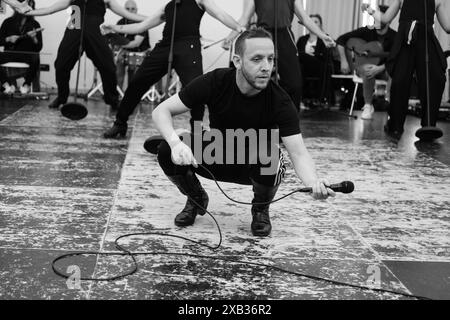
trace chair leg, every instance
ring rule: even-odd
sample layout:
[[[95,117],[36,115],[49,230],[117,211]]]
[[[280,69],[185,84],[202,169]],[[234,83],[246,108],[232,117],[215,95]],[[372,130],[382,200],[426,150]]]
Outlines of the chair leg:
[[[355,87],[353,95],[352,102],[349,114],[351,116],[353,115],[353,111],[356,99],[357,92],[359,84],[358,82],[355,82]]]

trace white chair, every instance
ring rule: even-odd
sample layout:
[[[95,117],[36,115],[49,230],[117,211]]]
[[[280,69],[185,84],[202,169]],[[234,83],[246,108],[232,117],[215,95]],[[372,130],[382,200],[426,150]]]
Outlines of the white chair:
[[[360,84],[363,84],[363,79],[357,75],[355,71],[352,75],[332,75],[332,78],[337,79],[351,79],[354,83],[355,85],[352,100],[349,116],[353,115],[354,106],[356,101],[357,90],[358,90]],[[384,80],[383,80],[376,80],[375,86],[377,87],[382,86],[386,86],[387,88],[388,82]]]

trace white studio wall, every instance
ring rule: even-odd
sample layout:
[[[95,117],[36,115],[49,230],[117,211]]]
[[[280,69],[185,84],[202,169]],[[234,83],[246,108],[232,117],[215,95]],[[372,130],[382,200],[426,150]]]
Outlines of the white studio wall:
[[[362,25],[364,21],[363,16],[359,10],[360,3],[367,0],[303,0],[307,13],[320,13],[323,18],[325,31],[335,38],[342,34]],[[69,16],[69,12],[60,12],[54,15],[35,18],[45,29],[43,36],[44,45],[41,58],[41,63],[50,65],[50,72],[41,72],[41,80],[50,88],[56,87],[53,64],[56,57],[58,47],[64,33],[66,24]],[[229,29],[206,13],[200,27],[203,41],[205,45],[223,38],[229,33]],[[215,68],[228,66],[229,52],[225,51],[218,44],[203,51],[203,64],[205,72]],[[90,60],[83,56],[80,80],[80,91],[91,89],[94,73],[94,68]],[[215,0],[216,4],[236,19],[241,16],[244,0]],[[138,6],[139,13],[149,16],[156,10],[165,5],[170,0],[135,0]],[[162,38],[163,24],[149,31],[152,48]],[[445,51],[450,47],[450,38],[437,26],[437,34]],[[304,34],[304,29],[299,23],[295,16],[292,29],[296,38]],[[121,18],[109,11],[105,18],[106,23],[114,24]],[[49,6],[59,0],[36,0],[36,7]],[[0,24],[7,17],[12,14],[12,10],[7,6],[6,14],[0,14]],[[74,68],[71,79],[71,87],[75,88],[76,68]],[[392,24],[393,29],[397,29],[398,18]],[[124,5],[126,0],[116,0],[119,4]],[[391,0],[387,0],[383,3],[390,4]],[[448,89],[445,94],[447,98]]]

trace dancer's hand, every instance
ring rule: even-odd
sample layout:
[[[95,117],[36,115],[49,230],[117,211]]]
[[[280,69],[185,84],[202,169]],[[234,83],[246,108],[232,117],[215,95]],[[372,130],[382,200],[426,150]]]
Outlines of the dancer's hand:
[[[116,33],[116,27],[115,25],[107,24],[102,24],[100,27],[102,35],[106,35],[112,33]]]
[[[24,2],[18,3],[14,8],[17,12],[21,14],[25,14],[33,10],[31,6],[30,7],[26,1]]]
[[[171,147],[171,155],[173,163],[180,166],[188,166],[193,165],[196,169],[198,166],[197,161],[196,161],[192,152],[191,148],[190,148],[180,140],[178,143]]]
[[[367,13],[370,15],[372,15],[377,11],[372,8],[371,8],[370,4],[366,3],[364,3],[361,5],[361,9],[363,13],[367,11]]]
[[[336,46],[336,43],[333,38],[328,35],[325,35],[322,39],[325,44],[327,48],[334,47]]]
[[[230,39],[229,37],[225,39],[222,44],[222,48],[227,51],[230,50],[232,45],[233,39]]]

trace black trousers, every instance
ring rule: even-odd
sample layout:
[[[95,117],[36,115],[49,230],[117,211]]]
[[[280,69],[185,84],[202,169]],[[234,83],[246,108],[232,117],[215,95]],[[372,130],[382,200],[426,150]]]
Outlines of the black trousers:
[[[202,163],[202,166],[206,167],[210,172],[214,174],[215,178],[219,181],[244,185],[253,185],[253,181],[269,187],[276,186],[280,184],[285,174],[286,168],[282,153],[277,150],[279,152],[276,159],[277,163],[275,170],[270,170],[275,174],[264,174],[263,168],[268,168],[268,165],[254,164],[212,164]],[[186,175],[189,169],[205,178],[212,180],[211,175],[205,169],[200,166],[197,168],[186,166],[179,166],[173,163],[171,156],[171,149],[167,142],[164,141],[160,144],[158,152],[158,160],[161,167],[167,176]],[[209,142],[203,142],[202,151],[208,146]]]
[[[299,53],[299,61],[301,68],[304,82],[303,93],[304,98],[317,99],[326,97],[324,90],[325,72],[325,62],[318,58],[314,56],[309,55],[305,53]]]
[[[116,117],[119,122],[127,122],[129,118],[141,100],[142,96],[167,73],[170,48],[170,43],[160,41],[144,60],[140,67],[129,84],[121,103]],[[188,38],[190,39],[176,40],[174,44],[174,48],[173,67],[179,76],[183,87],[197,77],[203,74],[201,47],[199,38]],[[194,121],[203,121],[205,106],[196,107],[190,106],[193,110],[191,112],[191,123]]]
[[[104,93],[104,101],[108,104],[112,104],[118,100],[116,69],[112,52],[107,42],[100,32],[99,26],[95,24],[86,23],[83,45],[87,57],[91,59],[94,65],[98,70],[101,76]],[[70,92],[69,84],[71,72],[78,60],[79,54],[79,48],[81,37],[81,31],[67,29],[60,44],[55,64],[56,74],[56,81],[58,88],[58,96],[60,101],[64,102],[68,99]]]
[[[388,111],[389,117],[389,126],[391,130],[397,130],[402,132],[408,109],[408,104],[414,71],[416,72],[418,81],[418,90],[422,108],[422,126],[435,126],[437,121],[439,110],[446,81],[445,69],[442,65],[439,53],[440,48],[437,48],[430,35],[429,46],[429,69],[430,91],[430,106],[427,105],[426,78],[426,71],[425,46],[424,33],[422,32],[417,40],[411,45],[404,44],[396,58],[395,62],[395,66],[392,72],[391,103]],[[430,116],[428,119],[428,112]]]
[[[297,49],[294,37],[290,29],[289,28],[277,29],[278,55],[277,65],[280,79],[279,82],[280,86],[289,94],[297,109],[299,109],[302,97],[302,88],[303,84],[302,76]],[[272,35],[275,42],[275,30],[271,29],[268,30]]]
[[[11,62],[19,62],[28,64],[29,68],[24,72],[24,76],[25,80],[24,84],[31,85],[36,77],[39,70],[40,64],[40,58],[39,54],[24,54],[4,53],[0,53],[0,64]],[[16,79],[10,79],[10,78],[5,68],[1,67],[0,70],[0,82],[2,83],[9,82]]]

